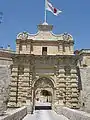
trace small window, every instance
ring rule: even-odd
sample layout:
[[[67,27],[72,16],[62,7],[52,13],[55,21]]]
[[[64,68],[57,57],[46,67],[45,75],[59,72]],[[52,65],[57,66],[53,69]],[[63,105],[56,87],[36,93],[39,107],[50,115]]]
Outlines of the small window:
[[[47,47],[42,47],[42,55],[47,55]]]

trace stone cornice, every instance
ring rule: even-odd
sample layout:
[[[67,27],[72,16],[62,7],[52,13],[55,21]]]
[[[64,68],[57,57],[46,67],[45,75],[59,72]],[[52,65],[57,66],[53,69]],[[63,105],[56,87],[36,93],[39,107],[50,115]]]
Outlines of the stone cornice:
[[[59,40],[55,41],[51,40],[36,40],[28,39],[24,40],[20,39],[16,39],[16,43],[19,44],[21,43],[24,44],[37,43],[52,43],[56,44],[54,43],[61,44],[74,44],[74,41],[67,41]]]
[[[39,40],[43,41],[42,40],[52,41],[56,41],[60,40],[65,41],[73,41],[73,39],[72,35],[68,33],[58,34],[54,34],[52,31],[52,25],[39,25],[38,28],[38,32],[35,34],[30,34],[26,32],[22,32],[17,35],[17,39],[25,40],[29,39],[36,40],[40,41]]]
[[[74,55],[76,56],[72,55],[45,55],[47,56],[40,55],[36,55],[30,54],[32,55],[22,54],[13,54],[12,57],[14,64],[24,64],[22,65],[26,64],[25,65],[31,64],[29,65],[34,65],[37,60],[39,60],[41,64],[51,64],[51,61],[55,63],[53,65],[54,67],[56,63],[56,67],[59,63],[61,66],[69,65],[72,66],[76,66],[77,64],[77,62],[79,58],[79,56]]]
[[[31,57],[44,58],[42,57],[47,58],[78,58],[80,56],[78,55],[40,55],[28,54],[12,54],[12,56],[21,57]]]
[[[18,44],[22,43],[27,44],[25,43],[30,43],[34,40],[30,39],[23,40],[21,39],[16,39],[16,43]]]
[[[90,49],[82,49],[79,51],[79,55],[88,55],[86,56],[90,55]]]

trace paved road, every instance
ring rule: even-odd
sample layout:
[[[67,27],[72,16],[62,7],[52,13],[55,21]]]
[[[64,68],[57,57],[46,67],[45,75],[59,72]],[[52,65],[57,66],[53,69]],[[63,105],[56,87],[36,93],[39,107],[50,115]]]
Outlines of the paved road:
[[[69,120],[69,119],[62,115],[58,115],[57,113],[52,110],[38,110],[33,112],[35,113],[31,115],[32,114],[28,114],[23,120]]]

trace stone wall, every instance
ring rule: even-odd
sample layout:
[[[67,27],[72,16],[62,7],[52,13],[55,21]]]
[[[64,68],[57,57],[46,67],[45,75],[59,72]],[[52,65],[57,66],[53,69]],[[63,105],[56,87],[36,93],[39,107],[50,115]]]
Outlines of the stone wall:
[[[1,48],[3,49],[1,49],[0,47],[0,65],[11,65],[12,63],[12,57],[11,59],[12,54],[15,54],[15,51],[10,50],[6,49]]]
[[[10,77],[10,68],[9,68],[6,66],[1,66],[0,64],[0,114],[4,114],[2,113],[6,110],[6,106],[9,98],[9,91]]]
[[[82,81],[82,85],[81,98],[81,106],[82,104],[81,109],[83,110],[90,113],[90,67],[84,67],[80,68],[81,79]]]
[[[62,107],[58,106],[56,108],[55,106],[55,111],[59,114],[61,115],[62,114],[70,120],[90,120],[90,114],[85,112],[72,109],[66,107]]]
[[[11,76],[12,77],[10,87],[10,97],[8,105],[8,107],[20,107],[26,105],[26,102],[29,97],[30,102],[33,102],[34,104],[33,98],[34,100],[34,96],[33,94],[35,90],[34,86],[36,81],[37,81],[40,79],[42,79],[44,84],[46,79],[49,78],[49,81],[53,81],[53,86],[52,88],[54,89],[52,101],[54,101],[55,104],[61,103],[62,100],[65,106],[72,108],[79,108],[79,101],[78,96],[79,98],[78,83],[78,79],[76,67],[76,57],[74,56],[44,56],[26,55],[22,55],[18,54],[20,55],[15,55],[13,59],[13,63],[11,73],[12,73]],[[49,86],[45,86],[40,83],[38,87],[39,88],[41,89],[42,88],[46,89],[46,87],[48,88]],[[46,78],[44,79],[42,78]]]
[[[0,65],[11,65],[12,63],[12,59],[10,58],[0,57]]]
[[[8,114],[1,116],[0,115],[0,120],[21,120],[26,116],[27,112],[27,108],[25,107],[21,107],[23,108],[19,108],[15,110],[12,110],[11,112],[11,110],[6,113]]]

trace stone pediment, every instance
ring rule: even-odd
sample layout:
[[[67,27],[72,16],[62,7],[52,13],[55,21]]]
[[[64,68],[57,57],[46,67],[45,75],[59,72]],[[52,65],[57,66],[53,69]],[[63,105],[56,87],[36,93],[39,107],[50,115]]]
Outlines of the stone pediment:
[[[21,39],[24,40],[28,39],[37,40],[41,40],[50,41],[48,40],[55,41],[61,40],[66,41],[73,41],[73,39],[72,35],[68,34],[69,33],[58,34],[58,35],[53,33],[52,30],[53,26],[51,25],[38,25],[38,32],[35,34],[30,34],[26,32],[19,33],[17,36],[17,39]]]

